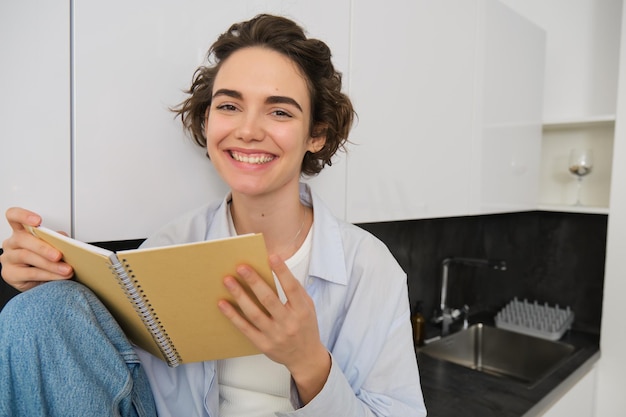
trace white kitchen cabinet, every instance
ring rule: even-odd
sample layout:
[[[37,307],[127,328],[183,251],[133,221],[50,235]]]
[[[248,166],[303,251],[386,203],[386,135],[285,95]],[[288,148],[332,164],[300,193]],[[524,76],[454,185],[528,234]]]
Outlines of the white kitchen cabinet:
[[[237,2],[219,5],[209,1],[187,0],[180,2],[146,0],[130,2],[118,0],[106,2],[76,2],[74,13],[74,74],[76,103],[75,110],[75,216],[77,237],[84,240],[112,240],[143,237],[174,217],[211,199],[222,197],[226,189],[212,169],[204,151],[183,136],[180,123],[167,108],[180,102],[196,67],[201,64],[210,44],[234,22],[250,18],[260,12],[273,12],[291,16],[303,24],[310,33],[327,41],[333,50],[338,67],[346,73],[348,61],[349,33],[349,1],[298,2],[286,4],[282,1],[250,2]],[[345,175],[338,166],[314,181],[334,183],[334,187],[319,187],[322,195],[324,190],[341,197],[325,199],[335,202],[334,210],[343,215],[343,196],[345,192]]]
[[[469,171],[472,148],[472,106],[474,83],[474,64],[477,46],[474,40],[476,29],[476,3],[462,0],[449,2],[405,1],[394,0],[385,2],[355,2],[353,6],[353,31],[350,92],[358,114],[358,122],[351,136],[352,145],[348,154],[347,219],[352,222],[370,222],[465,214],[469,193]]]
[[[514,101],[500,99],[504,95],[534,92],[538,85],[511,80],[520,73],[535,75],[536,59],[524,54],[527,44],[518,39],[536,41],[536,35],[494,0],[432,2],[395,0],[390,3],[335,1],[285,3],[281,1],[239,2],[220,8],[204,0],[123,2],[116,0],[99,4],[79,2],[57,2],[62,18],[45,21],[65,37],[48,35],[33,26],[33,37],[56,43],[49,52],[62,64],[39,98],[56,126],[41,125],[48,137],[42,146],[33,146],[30,155],[39,165],[48,163],[45,186],[38,174],[13,160],[6,164],[17,174],[2,175],[3,189],[32,191],[38,187],[53,198],[10,200],[47,214],[58,213],[68,219],[57,227],[66,230],[71,222],[76,238],[91,241],[143,238],[171,218],[226,192],[201,149],[192,144],[167,108],[182,100],[194,69],[202,62],[209,45],[229,24],[263,11],[287,15],[301,22],[309,33],[326,41],[333,50],[335,65],[340,69],[359,116],[351,138],[348,157],[338,156],[334,165],[311,181],[338,216],[357,222],[452,216],[525,208],[533,170],[531,141],[526,141],[529,121],[515,119],[529,114]],[[23,117],[2,137],[17,137],[21,126],[34,126]],[[509,43],[516,53],[493,59]],[[21,26],[28,16],[12,15]],[[1,101],[7,105],[16,102],[7,96]],[[13,119],[14,108],[2,112]],[[22,184],[13,179],[34,178]],[[15,73],[25,72],[21,63]],[[27,143],[12,141],[12,147]],[[51,135],[55,127],[62,133]]]
[[[70,87],[69,0],[36,1],[4,0],[0,4],[0,129],[0,242],[10,234],[10,227],[4,219],[4,211],[11,206],[25,206],[41,213],[51,228],[70,231],[71,227],[70,102]]]
[[[528,210],[536,209],[541,157],[542,111],[546,32],[498,1],[487,1],[483,4],[484,10],[479,14],[478,43],[483,49],[478,55],[476,76],[479,81],[476,92],[475,109],[477,116],[475,143],[478,151],[474,153],[469,175],[476,175],[471,184],[477,187],[471,192],[470,214],[478,214]]]
[[[619,60],[620,28],[622,0],[549,0],[500,0],[546,30],[548,34],[546,47],[547,51],[544,96],[544,120],[549,123],[570,120],[587,120],[601,115],[614,114],[617,94],[616,84],[619,73],[618,64]]]
[[[359,114],[359,121],[352,136],[353,146],[348,156],[347,219],[353,222],[369,222],[451,216],[526,209],[535,205],[539,164],[539,141],[541,133],[541,100],[544,32],[496,1],[489,0],[432,2],[407,0],[381,3],[355,3],[353,11],[353,35],[350,91]]]
[[[546,70],[545,116],[543,138],[540,201],[540,208],[549,210],[607,214],[609,205],[614,142],[616,101],[622,0],[597,1],[585,0],[573,3],[566,0],[557,0],[555,6],[546,8],[540,0],[525,1],[504,0],[510,2],[547,29],[550,34]],[[594,149],[594,167],[590,175],[583,179],[581,195],[583,206],[572,206],[576,199],[576,180],[567,170],[567,160],[570,149],[576,147]],[[568,19],[563,19],[562,7],[572,8]]]
[[[545,417],[589,417],[594,415],[595,397],[595,389],[597,370],[597,366],[595,366],[585,375],[546,411],[540,416]]]
[[[617,82],[619,74],[619,55],[622,0],[581,0],[574,2],[567,0],[501,0],[546,30],[548,34],[544,96],[544,125],[539,197],[539,208],[545,210],[608,214],[614,141]],[[595,166],[591,174],[584,179],[581,196],[584,206],[572,206],[576,199],[576,179],[568,173],[567,161],[569,150],[574,147],[591,147],[594,151]]]

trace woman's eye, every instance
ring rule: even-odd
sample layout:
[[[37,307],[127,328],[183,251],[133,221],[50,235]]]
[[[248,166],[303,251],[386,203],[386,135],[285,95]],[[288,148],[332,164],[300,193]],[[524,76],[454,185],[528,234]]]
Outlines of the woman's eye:
[[[280,110],[275,110],[271,113],[276,116],[281,117],[291,118],[292,116],[291,114],[283,110],[282,110],[278,109]]]
[[[219,110],[231,111],[235,111],[236,109],[236,107],[234,105],[226,103],[222,104],[220,104],[215,107]]]

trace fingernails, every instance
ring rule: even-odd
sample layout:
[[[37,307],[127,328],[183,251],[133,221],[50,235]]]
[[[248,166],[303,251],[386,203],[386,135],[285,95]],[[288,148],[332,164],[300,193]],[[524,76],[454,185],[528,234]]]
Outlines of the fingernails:
[[[273,254],[269,257],[270,264],[273,266],[278,265],[283,261],[279,255]]]
[[[229,290],[232,290],[236,288],[236,283],[233,277],[227,277],[225,278],[224,279],[224,283],[225,287]]]
[[[33,215],[29,215],[27,218],[28,224],[32,226],[37,226],[39,225],[41,221],[39,216]]]
[[[221,312],[225,313],[228,311],[229,305],[228,307],[228,302],[224,300],[220,300],[217,305]]]
[[[55,262],[61,261],[62,257],[63,256],[61,252],[51,247],[44,252],[48,260]],[[58,268],[64,267],[69,269],[69,265],[65,264],[59,264]]]
[[[72,269],[71,268],[69,265],[64,264],[60,264],[57,268],[58,272],[62,275],[66,275],[70,273]]]
[[[248,267],[244,265],[241,265],[237,267],[237,272],[241,277],[245,278],[249,277],[250,273],[250,269]]]

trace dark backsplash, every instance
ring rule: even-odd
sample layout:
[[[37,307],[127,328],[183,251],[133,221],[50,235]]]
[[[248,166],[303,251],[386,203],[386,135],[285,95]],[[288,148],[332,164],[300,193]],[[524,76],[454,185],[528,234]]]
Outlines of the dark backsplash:
[[[575,314],[575,328],[599,333],[601,321],[607,222],[607,215],[563,213],[534,211],[528,212],[466,217],[358,224],[384,241],[407,273],[411,306],[421,300],[424,314],[429,320],[440,298],[441,261],[448,257],[462,257],[504,259],[509,267],[504,271],[458,265],[451,265],[449,271],[448,305],[458,308],[468,303],[471,312],[485,312],[494,313],[515,297],[562,307],[569,306]]]
[[[429,319],[438,303],[442,260],[451,256],[502,259],[507,261],[508,269],[503,271],[454,265],[449,269],[449,306],[458,307],[468,303],[472,312],[495,312],[515,297],[571,307],[575,314],[575,327],[599,333],[601,320],[607,221],[606,215],[541,212],[524,212],[507,214],[363,224],[358,225],[371,232],[385,242],[407,274],[411,306],[417,301],[422,301],[424,315]],[[0,280],[0,308],[17,292]],[[124,241],[122,246],[115,242],[97,244],[116,250],[136,247],[141,240],[129,242]]]

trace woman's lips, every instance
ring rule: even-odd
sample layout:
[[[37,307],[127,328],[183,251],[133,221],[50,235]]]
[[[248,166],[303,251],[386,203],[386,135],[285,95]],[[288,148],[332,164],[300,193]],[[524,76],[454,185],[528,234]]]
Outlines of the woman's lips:
[[[270,162],[275,159],[275,155],[270,154],[266,153],[245,153],[237,151],[232,151],[232,149],[229,153],[234,160],[245,163],[258,165],[263,164]]]

